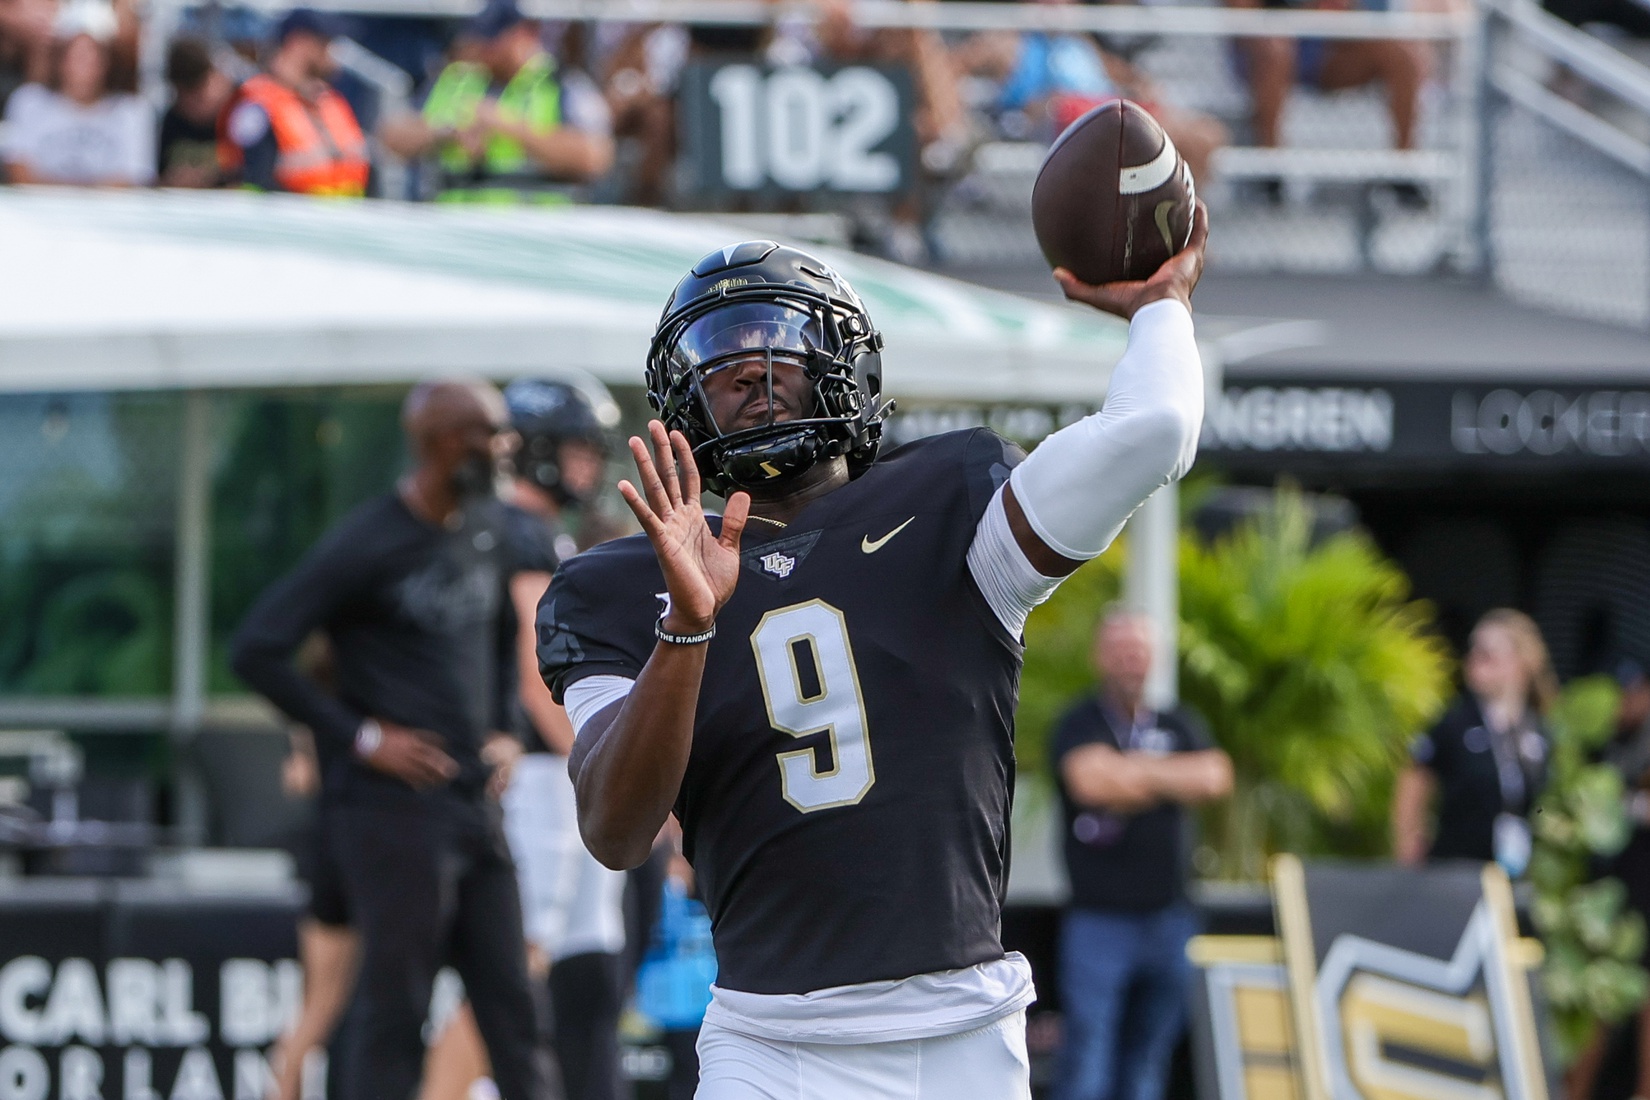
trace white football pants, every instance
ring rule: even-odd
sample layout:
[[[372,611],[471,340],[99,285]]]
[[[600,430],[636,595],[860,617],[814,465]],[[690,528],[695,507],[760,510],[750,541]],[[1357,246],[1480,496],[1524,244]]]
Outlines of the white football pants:
[[[573,789],[564,756],[536,753],[524,755],[518,762],[510,785],[502,798],[505,831],[517,869],[526,936],[555,960],[587,952],[617,953],[625,946],[622,899],[626,876],[604,867],[586,850],[579,835]]]
[[[778,1041],[747,1036],[706,1023],[699,1036],[700,1081],[695,1100],[1030,1100],[1030,1071],[1025,1036],[1024,1010],[989,1025],[955,1035],[879,1043],[833,1044]]]

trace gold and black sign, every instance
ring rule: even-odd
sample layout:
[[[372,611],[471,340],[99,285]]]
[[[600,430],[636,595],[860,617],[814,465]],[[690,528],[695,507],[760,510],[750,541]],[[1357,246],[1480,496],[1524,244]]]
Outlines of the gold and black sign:
[[[1305,864],[1287,855],[1274,863],[1272,887],[1281,937],[1261,937],[1199,937],[1189,949],[1201,975],[1197,1001],[1197,1048],[1204,1095],[1224,1100],[1549,1100],[1550,1092],[1532,1000],[1532,976],[1541,956],[1539,944],[1518,937],[1510,884],[1496,866],[1414,870],[1392,867]]]

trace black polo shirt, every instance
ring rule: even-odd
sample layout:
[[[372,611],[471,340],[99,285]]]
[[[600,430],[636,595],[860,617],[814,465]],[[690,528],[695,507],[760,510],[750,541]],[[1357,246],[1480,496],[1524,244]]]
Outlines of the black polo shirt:
[[[1200,719],[1186,709],[1144,713],[1133,723],[1100,698],[1091,695],[1068,710],[1055,731],[1053,758],[1064,811],[1064,853],[1074,907],[1147,913],[1184,899],[1190,846],[1189,822],[1182,806],[1171,801],[1132,815],[1091,808],[1076,803],[1066,788],[1059,768],[1066,754],[1081,746],[1099,743],[1121,751],[1163,754],[1209,750],[1213,745]]]
[[[1490,728],[1476,699],[1464,692],[1431,730],[1415,740],[1410,753],[1414,763],[1430,770],[1438,781],[1438,822],[1430,854],[1431,859],[1463,858],[1488,862],[1495,859],[1494,837],[1496,817],[1504,813],[1526,818],[1546,781],[1548,745],[1546,736],[1532,716],[1519,728],[1501,733]]]

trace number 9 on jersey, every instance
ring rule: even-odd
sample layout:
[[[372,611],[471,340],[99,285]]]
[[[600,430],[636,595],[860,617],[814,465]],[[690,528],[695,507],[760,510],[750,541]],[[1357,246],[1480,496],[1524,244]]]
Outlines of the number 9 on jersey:
[[[768,612],[750,636],[771,727],[797,738],[828,733],[832,767],[821,771],[815,747],[777,753],[784,799],[803,813],[858,803],[876,782],[861,688],[842,611],[818,599]]]

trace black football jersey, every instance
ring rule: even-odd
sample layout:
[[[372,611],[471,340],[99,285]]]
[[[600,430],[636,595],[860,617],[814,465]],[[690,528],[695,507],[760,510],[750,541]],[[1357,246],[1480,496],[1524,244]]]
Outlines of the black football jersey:
[[[1022,650],[987,605],[964,560],[986,505],[1023,453],[989,430],[975,429],[923,439],[890,452],[851,483],[812,502],[784,529],[753,520],[744,530],[740,582],[716,621],[699,698],[692,750],[675,808],[711,919],[722,987],[757,993],[794,993],[965,967],[1003,957],[998,931],[1009,849],[1008,824],[1014,768],[1012,734]],[[653,650],[665,587],[652,547],[641,535],[601,545],[562,564],[539,608],[537,630],[542,671],[559,701],[571,682],[596,674],[636,677]]]

